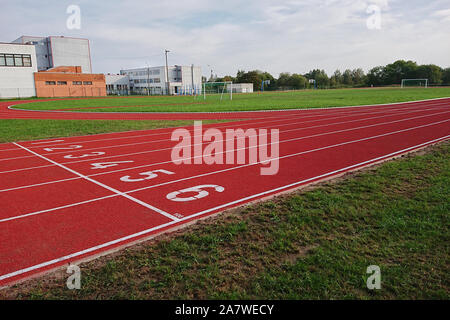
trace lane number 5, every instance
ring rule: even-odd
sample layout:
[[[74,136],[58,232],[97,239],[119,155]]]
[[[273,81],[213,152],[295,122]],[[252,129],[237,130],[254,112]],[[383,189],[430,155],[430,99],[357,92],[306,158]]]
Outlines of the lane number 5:
[[[124,182],[139,182],[152,179],[157,177],[158,175],[155,173],[163,173],[168,175],[172,175],[176,173],[164,170],[153,170],[155,171],[151,171],[140,173],[139,175],[144,177],[142,178],[130,178],[132,177],[128,175],[128,176],[121,177],[120,180]]]

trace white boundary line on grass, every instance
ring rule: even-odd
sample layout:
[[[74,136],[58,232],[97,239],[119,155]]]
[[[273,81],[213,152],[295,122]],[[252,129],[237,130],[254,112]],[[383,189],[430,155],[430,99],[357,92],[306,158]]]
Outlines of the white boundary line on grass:
[[[83,250],[58,258],[41,263],[0,276],[0,281],[32,271],[42,268],[92,252],[104,248],[129,240],[133,239],[170,226],[205,214],[215,210],[217,210],[245,201],[290,188],[316,180],[336,175],[343,172],[366,165],[410,151],[442,140],[448,139],[450,136],[447,136],[436,139],[417,145],[375,158],[337,170],[333,171],[311,178],[303,180],[267,191],[234,201],[227,204],[203,211],[187,217],[183,218],[178,221],[173,221],[151,228],[114,240]]]

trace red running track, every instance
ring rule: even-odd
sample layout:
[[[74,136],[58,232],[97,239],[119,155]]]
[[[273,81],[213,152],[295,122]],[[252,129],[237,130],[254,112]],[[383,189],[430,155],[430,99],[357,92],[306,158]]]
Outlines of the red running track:
[[[168,230],[235,206],[360,168],[450,138],[450,98],[387,105],[324,109],[244,113],[249,119],[237,122],[206,125],[224,131],[231,128],[279,129],[279,173],[273,176],[260,176],[260,169],[268,165],[262,163],[225,165],[174,165],[171,160],[171,152],[176,142],[169,141],[173,129],[159,129],[23,142],[0,145],[0,200],[3,205],[0,214],[0,285],[6,285],[59,266],[103,253],[110,250]],[[182,189],[208,185],[206,196],[183,202],[175,202],[166,196]],[[57,112],[21,112],[21,116],[57,116]],[[79,116],[133,117],[137,114],[87,114]],[[197,119],[215,114],[180,114],[176,117]],[[154,119],[168,114],[139,114]],[[16,111],[2,109],[4,113],[16,117]],[[63,113],[64,117],[74,118],[79,113]],[[229,113],[214,116],[228,118]],[[192,133],[193,127],[186,127]]]

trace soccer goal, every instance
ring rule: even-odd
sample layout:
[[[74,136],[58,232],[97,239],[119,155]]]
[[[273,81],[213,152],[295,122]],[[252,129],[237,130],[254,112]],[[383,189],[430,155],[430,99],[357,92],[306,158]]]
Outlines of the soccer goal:
[[[423,87],[428,88],[428,83],[429,85],[428,79],[402,79],[401,86],[401,88],[410,87]]]
[[[226,82],[207,82],[203,83],[203,92],[204,100],[206,100],[208,95],[210,98],[214,99],[220,99],[220,101],[230,98],[228,99],[232,100],[233,98],[233,83],[230,81]]]

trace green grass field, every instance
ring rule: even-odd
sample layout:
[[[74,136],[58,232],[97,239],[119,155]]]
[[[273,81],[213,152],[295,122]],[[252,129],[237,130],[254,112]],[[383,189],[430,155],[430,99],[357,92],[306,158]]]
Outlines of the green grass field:
[[[201,222],[175,234],[165,236],[81,265],[82,277],[81,290],[70,291],[64,286],[67,276],[63,271],[0,292],[0,299],[248,299],[450,299],[449,252],[450,172],[450,143],[446,142],[423,151],[343,178],[301,191],[277,197],[272,200],[232,210],[215,218]],[[377,264],[381,269],[381,290],[369,291],[366,286],[366,267]]]
[[[218,95],[208,96],[206,101],[203,97],[179,96],[169,97],[165,96],[145,97],[121,97],[98,99],[89,99],[34,102],[27,104],[20,104],[18,108],[37,110],[63,110],[105,112],[204,112],[268,110],[348,106],[410,101],[444,97],[450,97],[450,86],[441,88],[429,88],[425,89],[415,88],[406,89],[394,88],[347,89],[325,90],[307,90],[287,92],[267,92],[263,94],[236,94],[231,102],[228,98],[220,101]],[[78,110],[76,108],[88,108]]]
[[[193,124],[193,121],[181,120],[147,120],[143,121],[129,120],[52,120],[8,119],[6,120],[0,120],[0,143],[1,143],[63,137],[96,134],[102,133],[152,129],[184,126]],[[217,123],[231,120],[204,120],[203,123]]]
[[[408,89],[393,88],[322,90],[308,90],[288,92],[270,92],[262,94],[246,94],[234,95],[234,101],[225,100],[220,102],[217,96],[211,96],[205,101],[200,97],[196,98],[180,96],[172,97],[161,96],[153,97],[115,97],[91,99],[80,99],[74,100],[62,99],[55,101],[42,101],[19,105],[18,108],[37,110],[59,110],[107,112],[147,112],[206,111],[261,110],[295,108],[316,108],[389,103],[445,97],[450,97],[450,87],[446,88]],[[179,126],[192,124],[192,121],[98,121],[82,120],[78,121],[62,120],[0,120],[0,143],[7,142],[90,134],[137,130]],[[77,110],[75,108],[92,108]]]

